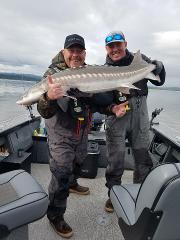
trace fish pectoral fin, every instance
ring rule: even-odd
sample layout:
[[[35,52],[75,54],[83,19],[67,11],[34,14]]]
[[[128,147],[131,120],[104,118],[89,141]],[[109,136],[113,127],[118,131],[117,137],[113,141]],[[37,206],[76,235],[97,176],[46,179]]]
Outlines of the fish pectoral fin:
[[[126,88],[133,89],[141,90],[132,84],[130,83],[128,84],[124,84],[120,87],[122,88]]]
[[[126,94],[130,94],[129,90],[131,90],[129,88],[125,87],[120,87],[122,88],[118,88],[117,90],[122,93]]]
[[[145,77],[148,79],[155,81],[161,82],[159,75],[155,75],[151,72]]]
[[[133,88],[133,89],[140,90],[140,89],[132,85],[132,87],[127,86],[129,87],[121,87],[117,89],[119,91],[126,94],[130,94],[129,90]]]
[[[130,94],[129,90],[132,89],[140,90],[140,89],[131,84],[125,85],[125,83],[122,87],[118,88],[118,92],[119,91],[126,94]]]

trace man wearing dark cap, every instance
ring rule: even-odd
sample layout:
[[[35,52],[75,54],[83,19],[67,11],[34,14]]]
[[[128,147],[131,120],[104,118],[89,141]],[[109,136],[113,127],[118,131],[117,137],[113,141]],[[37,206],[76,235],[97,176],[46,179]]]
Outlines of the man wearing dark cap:
[[[148,153],[149,141],[149,122],[147,104],[148,87],[147,85],[148,79],[142,79],[142,80],[134,84],[139,90],[134,89],[130,91],[129,95],[116,91],[109,92],[107,95],[111,96],[113,100],[112,104],[109,108],[114,115],[106,117],[106,133],[108,156],[108,165],[106,171],[106,185],[108,189],[108,194],[113,185],[120,185],[124,169],[125,143],[127,137],[131,146],[135,161],[135,169],[133,179],[134,183],[141,183],[152,167],[152,161]],[[124,35],[121,31],[116,31],[108,34],[105,39],[105,44],[107,53],[106,62],[107,65],[116,66],[126,66],[130,65],[135,55],[127,49],[127,42]],[[162,62],[155,60],[151,60],[144,55],[141,56],[146,62],[154,64],[157,67],[153,71],[154,75],[159,75],[161,82],[152,81],[153,85],[159,86],[163,85],[165,81],[165,70]],[[128,100],[130,109],[122,116],[119,115],[119,107],[121,103]],[[105,205],[105,210],[108,212],[113,212],[113,207],[109,198]]]
[[[87,153],[87,142],[90,114],[90,107],[91,103],[89,97],[83,96],[81,92],[75,90],[70,93],[70,95],[74,95],[77,99],[63,98],[63,93],[60,85],[53,82],[50,76],[55,73],[70,68],[79,67],[85,65],[85,56],[86,56],[84,39],[79,35],[73,34],[66,37],[63,50],[62,50],[52,59],[52,63],[44,74],[44,78],[49,76],[49,89],[39,100],[37,108],[41,116],[45,118],[45,122],[48,135],[48,140],[50,156],[50,168],[52,175],[49,187],[49,205],[47,213],[48,218],[55,231],[61,236],[67,238],[71,237],[73,233],[71,228],[64,219],[64,215],[66,208],[67,199],[69,195],[69,192],[85,195],[89,194],[89,188],[81,186],[77,183],[77,179],[80,167]]]
[[[78,45],[82,48],[85,49],[85,45],[84,38],[79,35],[75,34],[71,34],[73,35],[68,35],[65,40],[64,47],[64,49],[67,49],[74,45]]]

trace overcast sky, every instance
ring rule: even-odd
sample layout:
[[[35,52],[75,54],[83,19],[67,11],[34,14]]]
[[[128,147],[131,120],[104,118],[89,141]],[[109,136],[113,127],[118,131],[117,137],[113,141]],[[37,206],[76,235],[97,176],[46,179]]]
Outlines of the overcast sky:
[[[180,86],[179,74],[180,70],[180,1],[178,0],[83,0],[6,0],[0,0],[0,72],[7,72],[30,73],[42,75],[51,62],[51,60],[63,46],[66,35],[77,33],[83,36],[86,42],[87,56],[87,64],[104,64],[105,58],[104,38],[108,32],[115,30],[122,30],[124,33],[128,42],[128,50],[135,52],[139,49],[143,53],[149,57],[163,61],[167,72],[167,85],[173,85]]]

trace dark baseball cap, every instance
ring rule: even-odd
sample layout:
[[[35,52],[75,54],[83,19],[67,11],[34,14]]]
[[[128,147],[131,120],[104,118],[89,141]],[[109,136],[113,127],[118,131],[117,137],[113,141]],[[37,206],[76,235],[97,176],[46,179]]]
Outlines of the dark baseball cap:
[[[85,49],[85,45],[84,38],[77,34],[71,34],[73,35],[68,35],[65,40],[64,46],[64,50],[65,49],[69,48],[74,45],[78,45],[83,49]]]

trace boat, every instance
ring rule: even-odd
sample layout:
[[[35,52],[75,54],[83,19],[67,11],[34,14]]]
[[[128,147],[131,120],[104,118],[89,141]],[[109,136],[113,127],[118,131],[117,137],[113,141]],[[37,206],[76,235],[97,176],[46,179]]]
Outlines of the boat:
[[[89,134],[88,156],[85,160],[81,170],[81,176],[79,183],[90,188],[90,195],[84,196],[79,196],[71,193],[68,199],[68,205],[65,218],[72,227],[74,231],[73,240],[79,240],[92,239],[90,240],[102,239],[109,240],[124,239],[118,224],[118,219],[115,213],[109,214],[104,211],[104,205],[107,198],[107,190],[105,186],[105,169],[107,165],[106,150],[106,143],[104,125],[104,116],[94,119],[93,126]],[[42,204],[47,205],[47,191],[50,178],[50,173],[48,165],[48,157],[47,138],[45,130],[42,126],[42,120],[40,116],[34,116],[30,111],[30,118],[26,121],[10,127],[6,126],[0,133],[0,190],[2,186],[1,181],[1,177],[14,171],[19,176],[24,174],[24,170],[43,187],[41,190],[44,194]],[[153,160],[154,166],[168,162],[180,162],[180,134],[168,128],[162,124],[154,122],[154,118],[163,110],[155,109],[152,114],[150,133],[151,133],[151,142],[149,151]],[[14,228],[10,229],[3,224],[3,214],[4,208],[8,206],[9,202],[2,205],[0,196],[0,239],[29,240],[37,239],[42,240],[61,239],[50,226],[44,212],[41,212],[40,216],[32,218],[32,222],[28,220],[22,224],[22,222]],[[123,183],[132,183],[132,171],[134,167],[134,161],[128,141],[126,144],[126,151],[125,164],[126,170],[123,177]],[[31,215],[33,215],[33,204]],[[8,215],[10,220],[12,215]],[[8,214],[12,213],[9,209]]]

